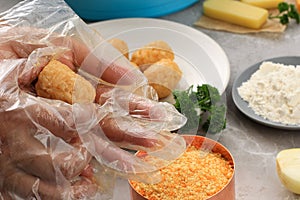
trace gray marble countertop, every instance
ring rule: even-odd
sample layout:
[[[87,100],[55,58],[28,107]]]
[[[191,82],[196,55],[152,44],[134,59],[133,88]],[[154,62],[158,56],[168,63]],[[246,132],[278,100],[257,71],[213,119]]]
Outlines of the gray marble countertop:
[[[237,34],[219,31],[208,30],[193,26],[193,23],[201,16],[202,10],[202,1],[184,10],[161,18],[164,19],[181,23],[192,27],[208,35],[222,47],[228,58],[230,63],[231,77],[226,92],[228,109],[227,120],[227,128],[218,141],[225,145],[232,153],[236,163],[236,200],[295,200],[300,199],[300,196],[293,194],[285,189],[277,177],[275,159],[276,155],[280,150],[300,146],[300,131],[289,131],[270,128],[256,123],[248,118],[240,112],[234,104],[231,93],[233,82],[239,73],[251,65],[256,63],[265,59],[282,56],[300,56],[300,25],[294,24],[288,27],[284,33],[265,33],[243,34]],[[119,180],[117,183],[114,198],[116,200],[129,200],[129,188],[126,180]],[[19,1],[17,0],[0,0],[0,11],[6,10]]]
[[[224,50],[230,62],[231,75],[229,83],[226,90],[228,110],[227,117],[227,127],[219,140],[223,144],[230,150],[234,157],[236,164],[236,200],[296,200],[300,199],[300,195],[295,195],[285,189],[278,179],[276,171],[276,156],[279,151],[287,148],[300,147],[300,131],[290,131],[275,129],[261,125],[249,119],[239,111],[233,102],[231,92],[234,80],[243,70],[252,65],[265,59],[284,56],[300,56],[300,26],[296,24],[291,24],[284,33],[268,33],[238,34],[209,30],[193,26],[193,23],[201,16],[202,10],[202,3],[200,2],[185,10],[162,18],[174,21],[191,26],[200,31],[206,34],[216,41]]]

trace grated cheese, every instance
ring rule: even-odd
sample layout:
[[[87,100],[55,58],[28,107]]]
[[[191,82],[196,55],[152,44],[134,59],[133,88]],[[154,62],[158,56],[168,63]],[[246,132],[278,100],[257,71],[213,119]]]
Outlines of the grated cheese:
[[[242,99],[248,102],[250,107],[253,109],[256,114],[261,116],[264,118],[274,122],[278,122],[291,125],[300,124],[300,66],[286,65],[278,63],[267,62],[263,62],[257,71],[251,76],[249,80],[245,82],[238,88],[238,92]]]

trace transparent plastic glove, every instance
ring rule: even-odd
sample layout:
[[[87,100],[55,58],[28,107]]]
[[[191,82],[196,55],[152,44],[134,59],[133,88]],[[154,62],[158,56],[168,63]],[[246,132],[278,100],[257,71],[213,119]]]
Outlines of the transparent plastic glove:
[[[185,149],[185,140],[180,136],[171,132],[180,128],[185,124],[186,118],[177,111],[173,105],[153,100],[145,97],[151,96],[151,88],[146,84],[144,75],[135,68],[130,65],[128,60],[121,56],[119,52],[112,49],[110,45],[102,42],[85,58],[78,72],[80,74],[92,83],[96,89],[96,95],[95,102],[100,105],[85,105],[82,111],[83,105],[79,106],[73,106],[73,110],[76,128],[81,139],[84,145],[97,161],[114,170],[120,175],[132,176],[133,179],[152,183],[158,181],[156,176],[150,177],[151,173],[168,164],[180,155]],[[157,158],[157,163],[146,164],[137,159],[122,150],[113,148],[113,145],[128,149],[137,150],[143,150]],[[119,73],[111,74],[113,82],[103,81],[102,77],[109,68]],[[106,136],[114,144],[108,143],[104,149],[98,148],[104,143]],[[108,159],[103,156],[111,153],[115,151],[116,159],[112,156]],[[105,62],[107,58],[103,54],[103,52],[110,52],[109,57],[110,62]],[[83,111],[88,111],[83,119],[82,115]],[[93,64],[97,63],[96,68]],[[144,175],[148,172],[148,176]],[[136,94],[137,90],[140,93]],[[161,162],[161,165],[156,164]]]
[[[56,102],[57,103],[50,104],[29,94],[19,89],[18,81],[19,73],[24,67],[24,59],[18,60],[4,60],[0,61],[0,66],[1,78],[0,82],[1,86],[0,138],[0,164],[1,168],[0,177],[0,193],[5,199],[9,197],[13,199],[34,197],[38,199],[76,199],[82,196],[89,196],[93,197],[98,189],[98,186],[88,179],[80,176],[88,164],[91,159],[90,153],[76,140],[77,134],[72,123],[71,110],[70,106]]]
[[[14,199],[34,196],[43,199],[48,197],[44,195],[43,188],[50,189],[49,185],[53,186],[55,197],[48,198],[67,199],[86,198],[101,199],[110,198],[112,188],[105,187],[105,183],[113,179],[108,177],[106,172],[110,171],[114,174],[148,182],[154,182],[159,180],[158,169],[171,161],[182,153],[185,147],[185,141],[179,136],[169,131],[179,128],[184,124],[186,119],[176,111],[169,104],[161,103],[145,98],[149,94],[146,80],[142,73],[135,69],[114,49],[103,40],[98,33],[93,32],[82,22],[62,0],[50,1],[35,0],[22,2],[15,8],[1,15],[0,42],[0,58],[3,59],[0,64],[1,75],[0,80],[0,114],[5,122],[1,131],[1,153],[1,166],[9,166],[0,172],[0,191],[2,196],[9,196]],[[37,77],[44,67],[52,58],[60,61],[88,80],[96,88],[101,85],[112,87],[108,92],[99,91],[98,98],[105,99],[95,103],[71,105],[59,100],[52,100],[36,97],[34,86]],[[120,148],[118,146],[140,150],[144,150],[157,157],[158,161],[165,160],[164,164],[146,162],[137,158],[132,154]],[[15,139],[22,135],[24,146],[29,148],[28,154],[21,155],[26,151],[18,152],[18,144],[6,137],[9,133]],[[23,177],[30,177],[23,181],[32,180],[24,187],[19,187],[17,180]],[[137,90],[145,91],[142,96],[130,94]],[[10,133],[16,121],[19,132]],[[18,177],[14,179],[8,175],[17,173]],[[32,159],[32,163],[22,159],[27,157]],[[30,145],[34,140],[35,146]]]
[[[2,78],[0,81],[1,85],[1,110],[0,114],[1,120],[1,163],[3,167],[1,173],[1,195],[9,195],[13,198],[25,198],[33,196],[37,198],[48,199],[55,199],[100,198],[105,199],[107,195],[111,195],[111,188],[105,188],[108,182],[114,179],[107,177],[107,173],[103,174],[99,172],[99,166],[102,170],[101,164],[106,168],[110,168],[117,171],[120,176],[132,177],[150,182],[156,182],[160,177],[156,174],[157,168],[138,159],[134,156],[111,143],[102,132],[97,120],[93,125],[93,120],[103,119],[107,109],[96,104],[78,105],[73,106],[63,102],[36,97],[21,88],[26,88],[28,84],[22,85],[24,76],[24,70],[31,59],[36,57],[34,53],[27,59],[12,59],[0,61]],[[97,169],[97,174],[89,174],[85,171],[90,168]],[[88,135],[77,134],[78,129],[82,134],[81,128],[88,131]],[[94,155],[98,162],[89,163],[91,159]],[[20,187],[15,184],[26,184],[27,187]],[[87,122],[90,124],[81,126],[80,122]],[[94,149],[90,149],[92,144]],[[145,171],[150,173],[145,175]]]
[[[104,135],[114,142],[117,146],[129,149],[146,151],[157,158],[158,162],[162,163],[161,160],[167,161],[161,167],[178,157],[185,150],[185,142],[181,136],[169,132],[180,129],[186,122],[186,118],[177,111],[174,106],[168,103],[158,102],[148,98],[151,91],[142,73],[136,68],[131,66],[128,60],[124,57],[110,45],[103,41],[96,46],[84,60],[78,72],[80,74],[91,82],[96,88],[96,97],[95,101],[101,105],[102,113],[105,109],[106,115],[102,118],[97,117],[97,112],[91,116],[85,117],[96,123],[101,125],[93,130],[95,138],[102,139]],[[107,163],[108,166],[118,171],[126,171],[126,174],[135,174],[137,179],[137,174],[141,174],[159,169],[156,165],[152,170],[148,167],[137,164],[129,167],[123,162],[119,163],[118,159],[112,160],[108,163],[101,158],[103,152],[93,151],[97,145],[98,140],[90,137],[91,133],[86,129],[86,123],[77,118],[81,116],[82,110],[73,107],[77,130],[85,146],[100,163]],[[103,81],[102,77],[109,68],[119,73],[114,73],[113,81]],[[98,108],[86,108],[88,114],[92,114]],[[98,65],[94,66],[95,62]]]
[[[171,131],[179,129],[185,122],[185,117],[178,113],[174,107],[170,104],[157,102],[139,95],[131,94],[142,87],[145,91],[146,96],[154,92],[145,83],[145,77],[135,68],[129,65],[129,62],[117,63],[112,63],[115,65],[107,65],[106,62],[99,62],[106,56],[100,53],[97,57],[104,56],[98,59],[94,54],[89,54],[83,61],[84,55],[88,55],[89,49],[80,40],[72,37],[62,37],[55,34],[49,37],[43,29],[37,29],[32,33],[28,27],[22,28],[11,28],[3,34],[3,37],[9,38],[0,48],[1,52],[9,52],[9,58],[30,57],[25,65],[24,71],[19,75],[23,77],[19,81],[21,87],[33,93],[31,84],[42,70],[49,60],[56,59],[64,63],[74,70],[79,67],[75,67],[81,64],[78,72],[88,79],[93,78],[97,80],[90,80],[97,88],[97,93],[96,102],[102,104],[106,103],[111,105],[109,109],[115,114],[108,116],[100,122],[107,134],[108,138],[116,142],[123,147],[130,148],[139,144],[139,148],[135,147],[134,150],[145,150],[145,147],[154,147],[153,139],[146,141],[146,139],[151,139],[149,134],[155,135],[160,130],[167,130]],[[120,58],[120,54],[110,46],[106,45],[105,52],[113,52]],[[94,74],[90,74],[93,69],[97,76],[100,76],[101,80],[105,80],[105,84],[97,82],[100,80]],[[144,127],[139,126],[141,119],[146,119]],[[93,63],[87,66],[87,61],[91,59],[91,55],[93,55]],[[19,38],[17,42],[9,34]],[[39,43],[39,41],[45,41],[50,38],[51,42],[44,42]],[[148,135],[144,133],[146,129],[150,131]],[[108,81],[114,86],[108,86]],[[3,53],[1,57],[7,55]],[[31,38],[39,39],[36,41]],[[121,121],[128,122],[123,124]],[[98,45],[102,48],[104,45]],[[161,142],[159,139],[155,141]],[[135,132],[135,137],[132,136]],[[116,59],[110,58],[114,61]]]
[[[44,198],[68,198],[72,199],[82,196],[95,196],[111,195],[111,188],[103,188],[107,182],[107,174],[93,174],[81,176],[89,166],[95,169],[103,169],[102,165],[115,171],[121,176],[129,177],[133,179],[154,182],[160,179],[159,175],[155,174],[158,168],[143,162],[127,152],[119,148],[109,141],[103,133],[99,125],[100,121],[109,117],[112,106],[106,102],[103,106],[95,104],[82,105],[78,104],[73,106],[64,102],[35,97],[31,94],[25,80],[31,80],[36,73],[26,71],[34,59],[43,52],[51,52],[52,48],[36,49],[27,59],[8,59],[0,61],[1,71],[1,110],[0,114],[2,123],[1,132],[1,152],[6,152],[2,156],[1,163],[4,167],[1,174],[3,195],[10,191],[14,197],[21,196],[22,198],[32,196]],[[157,133],[152,130],[153,142],[147,134],[142,137],[129,137],[128,129],[116,128],[121,131],[119,138],[125,144],[135,144],[141,147],[151,147],[160,142],[165,141],[161,145],[172,143],[172,140],[167,140],[168,137],[154,137]],[[176,149],[180,152],[167,150],[173,155],[168,157],[169,161],[180,154],[184,149]],[[42,188],[52,188],[47,185],[53,186],[56,196],[44,196],[49,193]],[[184,147],[181,138],[174,135],[176,146]],[[19,179],[29,187],[17,187]],[[98,162],[89,163],[92,157],[96,158]],[[109,123],[107,130],[111,132],[113,125]],[[15,178],[6,177],[13,173],[17,173]],[[79,119],[83,119],[84,125],[82,125]],[[103,185],[99,187],[99,179]],[[139,138],[145,141],[140,143]],[[89,110],[86,106],[94,108]],[[12,165],[11,169],[5,167]],[[90,117],[96,113],[95,117]]]

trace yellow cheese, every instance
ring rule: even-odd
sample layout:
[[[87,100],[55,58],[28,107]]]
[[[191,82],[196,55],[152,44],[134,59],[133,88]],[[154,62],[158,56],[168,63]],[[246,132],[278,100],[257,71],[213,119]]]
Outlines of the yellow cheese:
[[[268,17],[268,11],[265,9],[250,5],[239,1],[231,0],[206,0],[203,4],[203,9],[204,15],[205,15],[212,18],[224,21],[234,24],[247,27],[249,28],[258,29],[265,23]]]
[[[269,9],[273,8],[277,8],[278,4],[281,2],[283,2],[283,0],[241,0],[241,2],[242,2],[253,5],[259,7]]]

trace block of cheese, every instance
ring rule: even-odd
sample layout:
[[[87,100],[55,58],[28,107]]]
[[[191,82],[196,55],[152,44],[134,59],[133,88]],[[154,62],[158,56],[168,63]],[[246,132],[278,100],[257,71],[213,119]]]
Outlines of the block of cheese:
[[[266,21],[268,17],[268,12],[265,8],[261,8],[237,1],[233,0],[206,0],[203,4],[203,9],[204,15],[205,15],[212,18],[224,21],[234,24],[247,27],[249,28],[258,29],[263,26],[263,25]]]
[[[259,7],[269,9],[273,8],[277,8],[279,3],[283,2],[283,0],[241,0],[241,2],[242,2],[253,5]]]

